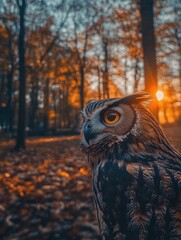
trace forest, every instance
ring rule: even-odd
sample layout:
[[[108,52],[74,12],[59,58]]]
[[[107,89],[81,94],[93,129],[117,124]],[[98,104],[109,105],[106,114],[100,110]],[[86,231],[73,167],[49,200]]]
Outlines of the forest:
[[[79,121],[80,111],[88,100],[122,96],[134,92],[145,89],[143,48],[142,43],[142,21],[140,9],[141,1],[134,0],[118,1],[105,0],[95,1],[72,0],[46,1],[41,0],[31,1],[26,0],[22,1],[9,0],[0,2],[0,107],[0,128],[1,134],[15,136],[18,128],[18,118],[24,119],[20,125],[24,125],[25,131],[28,135],[54,134],[62,131],[66,132],[70,130],[74,132],[79,131]],[[159,115],[161,123],[168,124],[180,121],[181,71],[181,53],[180,4],[178,0],[172,1],[168,0],[162,1],[156,0],[154,4],[153,12],[156,60],[157,89],[161,90],[164,94],[164,100],[160,101]],[[152,84],[149,77],[148,85]],[[152,12],[147,5],[148,12]],[[150,49],[151,45],[145,48]]]
[[[180,0],[44,0],[0,0],[0,7],[0,239],[7,240],[100,240],[91,190],[91,173],[84,155],[80,152],[80,136],[81,112],[89,100],[96,99],[119,98],[140,91],[146,91],[155,99],[149,108],[162,126],[168,138],[176,149],[181,150],[180,132],[181,114],[181,5]]]

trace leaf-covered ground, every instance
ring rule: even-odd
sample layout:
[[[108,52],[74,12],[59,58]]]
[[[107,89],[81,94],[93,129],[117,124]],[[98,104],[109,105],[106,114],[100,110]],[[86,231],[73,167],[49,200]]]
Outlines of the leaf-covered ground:
[[[90,177],[90,170],[86,161],[79,149],[79,136],[72,137],[48,138],[38,138],[27,141],[27,150],[17,153],[7,153],[7,147],[14,143],[0,142],[4,149],[1,150],[0,173],[0,239],[11,240],[22,240],[33,239],[42,240],[47,239],[52,240],[56,239],[60,240],[77,239],[96,239],[97,233],[97,225],[95,219],[91,190]]]
[[[14,145],[13,141],[1,141],[0,144],[0,234],[0,239],[5,240],[56,240],[94,240],[98,239],[98,230],[92,198],[90,169],[86,160],[79,148],[79,136],[74,136],[70,137],[42,138],[27,139],[27,150],[17,153],[8,151]],[[175,147],[181,151],[180,134],[180,128],[166,130],[167,135]]]

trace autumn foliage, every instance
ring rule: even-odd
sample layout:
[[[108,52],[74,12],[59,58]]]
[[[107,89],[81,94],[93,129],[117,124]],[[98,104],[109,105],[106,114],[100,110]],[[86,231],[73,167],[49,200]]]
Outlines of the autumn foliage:
[[[127,0],[123,1],[60,1],[53,3],[49,1],[33,1],[23,0],[25,9],[24,15],[25,33],[24,40],[25,48],[25,72],[22,77],[25,81],[25,110],[24,114],[26,133],[31,134],[53,134],[68,130],[79,131],[79,114],[88,99],[98,98],[117,97],[136,91],[145,89],[144,78],[141,18],[140,7],[140,1]],[[154,1],[154,23],[155,31],[158,80],[158,89],[164,90],[164,99],[159,104],[159,115],[161,123],[179,122],[180,116],[180,50],[180,33],[179,22],[180,6],[177,0],[173,5],[168,1]],[[1,133],[16,134],[18,126],[18,113],[19,105],[18,101],[23,99],[20,95],[20,64],[18,54],[18,41],[21,28],[20,20],[22,1],[3,1],[0,7],[0,127]]]

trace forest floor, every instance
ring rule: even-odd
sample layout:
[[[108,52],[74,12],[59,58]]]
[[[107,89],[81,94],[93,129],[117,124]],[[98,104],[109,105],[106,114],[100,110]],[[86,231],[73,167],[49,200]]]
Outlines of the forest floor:
[[[68,137],[32,138],[27,139],[27,149],[18,153],[11,152],[10,150],[14,144],[13,140],[7,141],[0,141],[0,239],[5,240],[94,240],[98,239],[98,230],[92,198],[90,169],[86,160],[79,148],[79,136],[70,136]],[[165,132],[172,144],[181,152],[181,128],[166,128]]]

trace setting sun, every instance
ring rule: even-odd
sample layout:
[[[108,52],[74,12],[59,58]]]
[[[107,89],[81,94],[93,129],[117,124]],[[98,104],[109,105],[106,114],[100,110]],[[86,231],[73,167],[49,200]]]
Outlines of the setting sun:
[[[156,93],[157,100],[160,101],[163,99],[164,95],[164,93],[160,90],[159,89]]]

